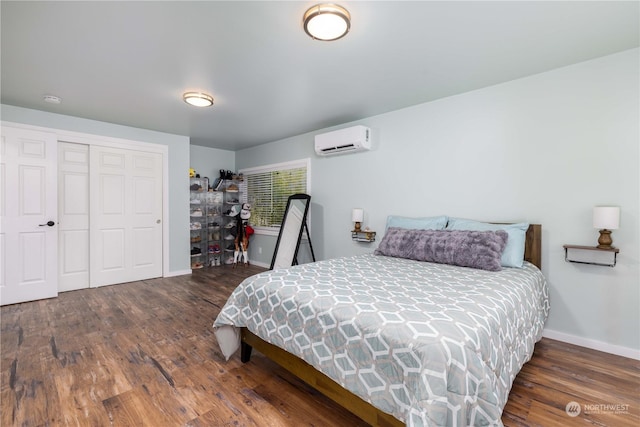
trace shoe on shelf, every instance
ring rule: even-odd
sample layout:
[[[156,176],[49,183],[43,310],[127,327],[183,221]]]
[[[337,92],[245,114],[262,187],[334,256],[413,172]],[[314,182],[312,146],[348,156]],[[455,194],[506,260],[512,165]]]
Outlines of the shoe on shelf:
[[[195,198],[190,200],[190,204],[201,204],[201,201],[199,199]]]
[[[196,236],[191,237],[191,243],[197,243],[201,242],[201,236],[198,235]]]
[[[200,222],[191,222],[190,225],[190,230],[200,230],[202,227]]]
[[[233,240],[236,238],[233,235],[229,234],[223,239],[228,240]]]
[[[193,209],[191,213],[191,216],[196,217],[201,217],[203,214],[202,209],[198,208],[194,209]]]
[[[191,256],[194,256],[201,255],[201,249],[197,247],[193,247],[191,250]]]
[[[232,183],[233,184],[229,184],[226,189],[227,192],[238,192],[239,190],[238,186]]]
[[[195,183],[191,185],[190,188],[191,191],[200,191],[202,190],[202,186],[196,183]]]
[[[194,262],[196,263],[192,263],[191,268],[194,269],[199,269],[203,268],[203,264],[200,262]]]
[[[219,192],[214,192],[209,195],[208,196],[208,202],[213,204],[217,204],[222,203],[222,201],[223,193]]]

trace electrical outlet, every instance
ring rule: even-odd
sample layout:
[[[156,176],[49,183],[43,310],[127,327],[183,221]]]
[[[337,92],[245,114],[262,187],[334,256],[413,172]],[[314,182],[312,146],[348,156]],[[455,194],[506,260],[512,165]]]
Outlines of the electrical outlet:
[[[258,254],[262,254],[262,247],[258,247]]]

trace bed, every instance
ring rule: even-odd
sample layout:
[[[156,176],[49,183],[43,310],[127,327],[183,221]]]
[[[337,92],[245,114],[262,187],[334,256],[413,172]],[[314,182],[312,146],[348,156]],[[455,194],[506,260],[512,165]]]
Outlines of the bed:
[[[372,425],[385,426],[470,425],[500,425],[502,412],[515,376],[532,355],[535,343],[540,339],[549,309],[547,284],[541,272],[541,225],[529,225],[524,235],[522,268],[502,268],[498,271],[421,261],[382,254],[370,254],[334,259],[264,272],[244,280],[233,293],[213,323],[222,352],[228,358],[240,347],[242,362],[248,361],[253,347]]]

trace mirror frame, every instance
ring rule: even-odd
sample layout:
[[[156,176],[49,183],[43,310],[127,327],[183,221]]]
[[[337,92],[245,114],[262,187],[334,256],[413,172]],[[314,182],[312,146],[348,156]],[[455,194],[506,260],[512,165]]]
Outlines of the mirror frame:
[[[311,196],[306,194],[299,193],[289,196],[283,218],[271,263],[270,269],[273,270],[280,250],[281,248],[286,246],[290,248],[295,243],[295,249],[290,264],[287,259],[287,266],[297,265],[297,256],[300,245],[303,229],[307,228],[307,235],[308,231],[306,224],[310,204]],[[297,240],[294,242],[283,241],[283,234],[287,231],[287,235],[289,235],[288,228],[295,226],[287,221],[292,202],[292,201],[301,200],[305,202],[305,206],[298,232],[297,233]]]

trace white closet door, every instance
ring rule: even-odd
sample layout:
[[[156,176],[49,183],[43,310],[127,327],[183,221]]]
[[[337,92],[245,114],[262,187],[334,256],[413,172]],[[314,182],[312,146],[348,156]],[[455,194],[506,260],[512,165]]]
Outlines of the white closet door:
[[[57,295],[57,142],[55,134],[36,131],[11,128],[2,126],[0,141],[0,247],[1,258],[0,273],[0,304],[3,305],[52,297]]]
[[[85,288],[89,288],[89,256],[90,252],[89,237],[89,145],[64,142],[60,142],[58,148],[58,163],[59,191],[58,204],[59,208],[58,277],[58,288],[60,292]]]
[[[91,287],[134,281],[162,276],[162,154],[95,146],[90,147],[90,231],[91,251],[90,255]]]

